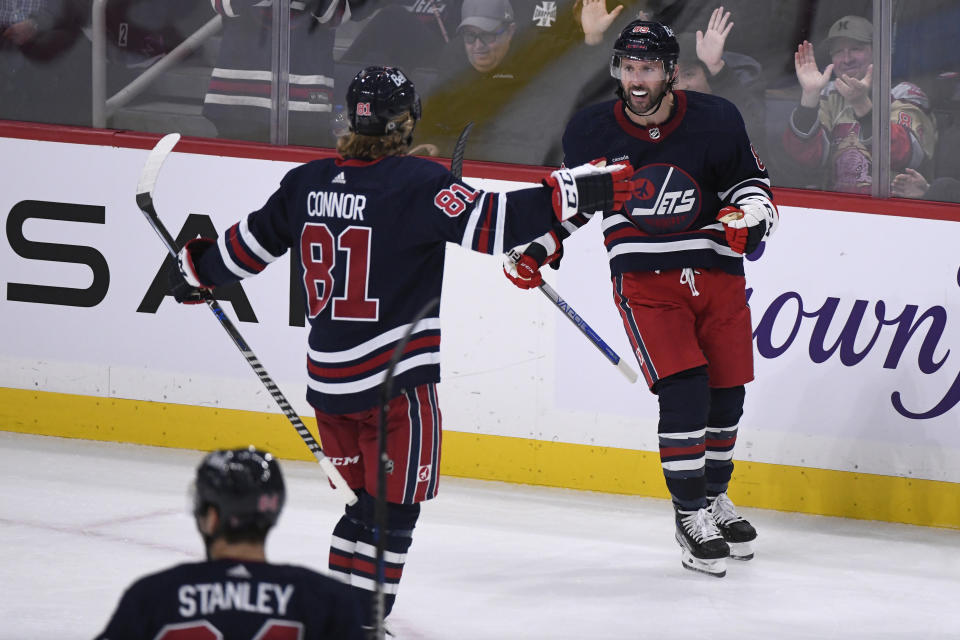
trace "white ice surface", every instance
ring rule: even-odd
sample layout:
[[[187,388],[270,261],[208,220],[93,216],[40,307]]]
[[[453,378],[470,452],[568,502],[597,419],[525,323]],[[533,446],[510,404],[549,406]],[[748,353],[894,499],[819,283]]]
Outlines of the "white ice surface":
[[[729,561],[727,576],[720,580],[682,570],[668,502],[662,500],[443,478],[440,497],[424,506],[391,623],[400,640],[675,638],[734,639],[960,638],[960,531],[742,509],[759,530],[756,559],[745,563]],[[201,545],[187,511],[187,489],[200,452],[0,433],[0,640],[51,640],[91,638],[103,627],[123,589],[139,575],[202,556]],[[330,531],[342,511],[314,463],[285,462],[289,504],[267,544],[272,561],[298,563],[325,571]]]

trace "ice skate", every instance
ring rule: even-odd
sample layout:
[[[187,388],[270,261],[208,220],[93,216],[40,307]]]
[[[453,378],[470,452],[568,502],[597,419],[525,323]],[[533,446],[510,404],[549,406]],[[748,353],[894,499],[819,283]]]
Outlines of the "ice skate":
[[[726,559],[730,554],[730,550],[707,508],[702,508],[696,511],[676,510],[676,539],[682,549],[682,564],[685,568],[717,577],[723,577],[726,573]]]
[[[717,527],[730,548],[730,558],[737,560],[746,561],[754,558],[753,542],[757,536],[756,530],[750,523],[737,513],[735,506],[725,492],[713,498],[709,498],[709,510]]]

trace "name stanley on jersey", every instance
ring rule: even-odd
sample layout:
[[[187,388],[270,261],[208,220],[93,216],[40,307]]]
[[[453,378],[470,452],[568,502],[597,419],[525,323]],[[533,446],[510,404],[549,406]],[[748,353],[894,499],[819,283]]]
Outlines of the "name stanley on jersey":
[[[251,583],[246,581],[228,581],[221,583],[207,583],[182,585],[178,592],[180,605],[179,612],[182,617],[205,616],[220,610],[230,610],[245,611],[271,615],[275,614],[284,616],[294,592],[294,586],[290,584],[284,585],[269,583],[257,583],[255,593]]]
[[[307,211],[310,216],[319,217],[333,217],[350,220],[364,221],[363,215],[366,204],[366,195],[340,192],[312,191],[307,196]]]

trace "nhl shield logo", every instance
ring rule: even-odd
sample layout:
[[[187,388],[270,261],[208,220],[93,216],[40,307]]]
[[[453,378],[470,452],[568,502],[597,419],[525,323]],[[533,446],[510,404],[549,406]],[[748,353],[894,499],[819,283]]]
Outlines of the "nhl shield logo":
[[[660,138],[661,133],[658,127],[651,127],[648,132],[649,136],[652,140],[656,140]]]
[[[678,167],[668,164],[652,164],[638,169],[631,181],[631,196],[625,205],[625,209],[634,223],[645,232],[652,234],[672,233],[687,230],[700,214],[702,200],[699,186],[691,176]]]

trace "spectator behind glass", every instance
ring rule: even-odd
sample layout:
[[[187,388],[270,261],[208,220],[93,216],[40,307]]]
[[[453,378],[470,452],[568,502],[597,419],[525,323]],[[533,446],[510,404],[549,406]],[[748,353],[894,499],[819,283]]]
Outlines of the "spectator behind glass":
[[[511,41],[516,30],[513,8],[509,0],[464,0],[462,11],[462,20],[458,28],[458,33],[462,38],[467,58],[471,66],[479,73],[486,74],[496,69],[503,61],[510,47]]]
[[[53,17],[47,8],[48,3],[44,0],[0,0],[0,36],[7,42],[17,47],[25,46],[34,39],[41,30],[49,30],[53,25]]]
[[[505,63],[516,28],[511,0],[464,0],[456,36],[447,49],[437,88],[433,95],[426,101],[420,139],[437,146],[441,155],[450,157],[456,139],[463,127],[470,121],[475,125],[470,137],[471,151],[475,154],[479,145],[485,142],[495,143],[498,135],[492,132],[497,125],[498,113],[523,86],[522,66],[518,67]]]
[[[919,198],[936,201],[960,203],[960,180],[947,176],[941,176],[929,182],[916,170],[908,168],[893,178],[891,186],[891,195],[896,197],[911,198]]]
[[[563,120],[558,116],[572,101],[577,88],[564,54],[578,43],[570,34],[579,33],[570,10],[573,0],[465,0],[461,6],[461,19],[455,35],[443,56],[443,65],[438,80],[425,101],[425,116],[418,139],[437,144],[441,155],[450,156],[456,139],[466,122],[475,123],[465,153],[472,159],[535,165],[550,164],[549,148],[562,134]]]
[[[734,25],[730,18],[732,14],[721,6],[713,11],[705,28],[694,33],[682,33],[677,36],[679,48],[677,89],[697,91],[721,96],[734,103],[744,119],[750,139],[762,158],[766,156],[764,83],[761,64],[751,56],[725,51],[725,43]]]
[[[872,106],[871,98],[873,25],[863,17],[850,15],[838,19],[831,27],[825,42],[832,62],[821,72],[817,64],[812,43],[803,40],[794,56],[796,74],[802,91],[800,103],[794,110],[783,136],[784,149],[791,160],[801,168],[815,171],[814,187],[846,192],[870,194],[872,184]],[[914,84],[902,81],[891,90],[891,168],[896,173],[910,167],[925,175],[929,172],[937,135],[926,94]]]
[[[218,57],[204,101],[203,115],[216,125],[219,137],[264,142],[270,141],[272,62],[272,1],[254,0],[234,0],[230,3],[211,0],[215,10],[223,16],[222,40]],[[334,147],[335,141],[331,128],[332,97],[334,86],[334,64],[333,53],[335,29],[344,19],[360,19],[359,8],[374,3],[363,0],[323,0],[309,3],[313,10],[307,10],[305,2],[292,1],[290,17],[289,94],[289,144]]]
[[[80,30],[89,13],[63,0],[0,0],[0,118],[6,119],[90,126],[91,121],[90,44]]]

